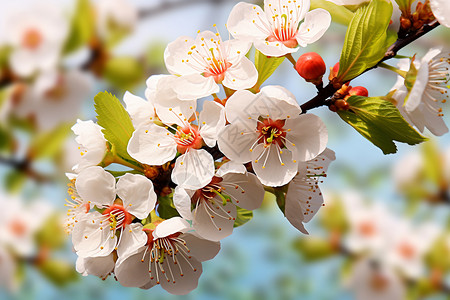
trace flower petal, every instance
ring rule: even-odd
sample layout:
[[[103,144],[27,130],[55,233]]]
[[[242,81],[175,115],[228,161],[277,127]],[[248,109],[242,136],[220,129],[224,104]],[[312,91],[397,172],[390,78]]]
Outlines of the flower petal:
[[[239,163],[246,163],[250,161],[252,156],[252,148],[257,142],[259,138],[259,135],[256,131],[256,121],[252,120],[241,121],[235,120],[235,122],[225,126],[223,130],[219,134],[218,143],[218,147],[224,155],[230,159]]]
[[[191,149],[184,154],[177,158],[171,177],[173,182],[183,187],[194,190],[206,186],[211,180],[214,175],[215,168],[213,156],[203,149]]]
[[[322,37],[325,32],[329,27],[331,23],[331,16],[329,12],[323,9],[318,8],[308,12],[305,17],[304,22],[300,26],[297,34],[296,39],[300,46],[305,47],[310,44],[315,42]]]
[[[235,162],[236,161],[229,161],[221,166],[216,172],[216,176],[222,177],[227,174],[229,173],[246,174],[247,172],[247,170],[243,164]]]
[[[76,180],[75,185],[76,189],[78,193],[84,201],[89,202],[100,207],[108,206],[112,204],[116,197],[116,191],[115,187],[116,183],[113,175],[105,171],[102,167],[96,166],[92,166],[81,171]]]
[[[189,253],[199,261],[201,262],[209,260],[214,258],[218,253],[220,249],[220,243],[201,238],[195,231],[191,233],[186,233],[180,236],[180,240],[181,239],[186,242],[187,247],[190,251]]]
[[[293,158],[301,161],[311,160],[324,151],[326,147],[328,139],[328,134],[326,126],[320,118],[311,114],[305,114],[286,120],[285,125],[285,129],[292,129],[286,133],[286,139],[289,141],[285,144],[290,150],[294,147],[297,151],[296,156]]]
[[[200,276],[202,272],[202,266],[200,262],[192,257],[189,258],[189,256],[177,254],[177,264],[175,265],[173,260],[169,258],[164,259],[162,266],[164,270],[172,270],[171,274],[167,276],[167,280],[165,274],[159,273],[161,287],[167,291],[172,294],[179,295],[184,295],[195,289],[198,285],[198,281]],[[161,272],[159,267],[157,272]]]
[[[267,38],[270,34],[269,28],[270,27],[263,11],[260,7],[256,5],[243,2],[240,2],[234,6],[231,12],[227,21],[227,28],[228,30],[234,38],[244,40],[256,40],[260,39],[263,40]]]
[[[179,99],[184,100],[189,100],[201,98],[208,96],[214,93],[218,93],[220,91],[219,87],[215,81],[213,77],[206,77],[200,74],[192,74],[181,76],[177,81],[173,88]]]
[[[225,119],[225,110],[223,106],[215,102],[207,101],[203,105],[203,109],[199,116],[199,123],[201,127],[200,130],[200,134],[204,142],[210,147],[215,147],[218,136],[218,132],[224,128],[226,122]]]
[[[259,40],[254,42],[254,44],[255,48],[265,55],[267,56],[276,57],[280,57],[285,55],[289,53],[293,53],[298,51],[299,47],[292,48],[285,46],[282,42],[276,41],[271,42],[263,40]]]
[[[123,287],[140,287],[146,285],[151,281],[149,273],[149,265],[150,255],[143,255],[146,247],[142,247],[136,254],[130,256],[123,260],[118,260],[114,272],[117,279]],[[144,258],[144,261],[141,260]],[[156,284],[156,282],[153,283]]]
[[[261,205],[264,197],[265,191],[261,183],[256,176],[250,173],[243,174],[233,173],[228,173],[223,176],[223,181],[221,182],[221,186],[225,187],[224,193],[230,196],[233,202],[238,206],[248,210],[253,210],[259,208]]]
[[[84,276],[88,275],[93,275],[102,278],[106,278],[114,269],[115,264],[113,254],[109,254],[109,255],[101,257],[95,257],[89,258],[78,257],[76,263],[76,270]]]
[[[234,93],[227,101],[225,105],[226,117],[229,123],[233,123],[238,120],[246,121],[251,114],[250,114],[253,103],[258,96],[247,90],[239,90]]]
[[[173,202],[175,207],[178,212],[184,219],[188,220],[192,220],[193,218],[191,211],[191,196],[188,192],[188,191],[181,187],[177,186],[175,189],[173,196]]]
[[[146,101],[140,97],[136,96],[131,93],[127,91],[124,95],[123,99],[126,105],[126,111],[130,114],[134,127],[137,128],[140,124],[153,122],[151,121],[156,117],[155,110],[153,105],[150,101]]]
[[[258,72],[255,66],[252,61],[250,61],[247,57],[243,57],[240,62],[236,64],[231,66],[225,73],[225,77],[222,83],[225,86],[233,90],[242,90],[253,87],[256,83],[258,79]]]
[[[444,27],[450,28],[450,6],[447,0],[430,0],[430,6],[432,11],[434,15],[441,25],[446,26]]]
[[[193,212],[194,217],[193,222],[193,226],[197,233],[203,238],[213,241],[218,241],[232,234],[236,213],[236,207],[232,202],[227,202],[224,206],[220,198],[216,197],[214,200],[214,204],[209,201],[202,201]]]
[[[186,75],[198,73],[195,69],[191,67],[192,64],[197,65],[195,60],[190,61],[190,55],[187,53],[191,51],[190,49],[196,42],[190,37],[185,36],[181,36],[174,41],[168,44],[165,50],[164,55],[164,59],[166,67],[171,74],[178,75]],[[189,61],[191,63],[186,63]]]
[[[293,160],[292,154],[289,150],[285,149],[281,152],[279,148],[275,144],[271,144],[269,147],[265,148],[262,143],[255,147],[252,153],[252,167],[262,184],[269,186],[281,186],[286,184],[297,174],[298,162]]]
[[[150,123],[152,124],[145,124],[136,129],[133,133],[128,143],[127,152],[134,158],[140,162],[150,165],[161,165],[171,160],[176,156],[177,150],[176,143],[173,138],[171,133],[163,127]]]
[[[117,253],[119,260],[123,260],[129,257],[137,252],[142,247],[146,245],[147,241],[147,234],[143,230],[142,224],[138,223],[132,223],[127,226],[122,230],[121,235],[120,243],[117,247]]]
[[[124,206],[129,213],[140,219],[145,219],[155,206],[157,198],[152,181],[141,175],[127,173],[118,180],[117,185],[117,194],[122,199]]]
[[[163,238],[175,233],[179,232],[183,233],[189,230],[190,226],[188,222],[185,220],[179,217],[172,217],[172,218],[165,220],[158,225],[157,225],[155,230],[153,232],[153,236],[155,239],[159,238]]]

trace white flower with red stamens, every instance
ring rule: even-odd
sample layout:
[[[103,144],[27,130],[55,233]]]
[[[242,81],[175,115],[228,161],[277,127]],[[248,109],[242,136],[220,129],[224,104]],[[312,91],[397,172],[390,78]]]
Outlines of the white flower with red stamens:
[[[14,253],[24,257],[33,255],[35,250],[35,235],[53,211],[52,207],[41,200],[34,201],[31,205],[26,205],[21,199],[13,197],[9,195],[0,194],[0,202],[2,209],[0,212],[0,245],[12,249]]]
[[[245,56],[251,47],[251,43],[239,40],[234,40],[222,41],[219,33],[215,34],[210,31],[200,32],[195,40],[189,37],[182,36],[167,46],[164,57],[166,66],[170,73],[176,75],[182,75],[177,84],[174,88],[178,95],[183,99],[201,98],[218,92],[220,83],[229,88],[235,90],[247,89],[252,87],[256,84],[258,75],[257,71],[253,63]]]
[[[330,163],[335,160],[335,154],[333,150],[327,149],[314,159],[306,162],[299,163],[298,168],[298,173],[292,180],[289,185],[288,190],[286,195],[285,208],[284,212],[286,217],[292,225],[304,234],[308,234],[308,233],[303,224],[309,222],[323,204],[323,197],[318,184],[319,184],[320,179],[326,176],[326,172]]]
[[[203,239],[199,237],[194,233],[189,232],[190,226],[186,221],[178,217],[175,217],[164,221],[157,225],[155,230],[144,229],[148,235],[148,240],[146,245],[139,248],[132,255],[125,257],[120,257],[116,263],[115,274],[118,280],[123,286],[130,287],[139,287],[147,289],[159,284],[167,291],[173,294],[181,295],[188,293],[197,287],[199,278],[202,272],[202,267],[201,262],[214,258],[220,249],[220,243]]]
[[[219,241],[232,233],[236,215],[236,206],[249,210],[257,209],[261,204],[264,197],[264,188],[255,175],[248,173],[246,169],[242,164],[238,164],[234,162],[227,162],[216,173],[211,182],[203,187],[196,190],[185,189],[181,187],[177,187],[173,197],[175,207],[182,217],[193,222],[193,226],[197,233],[204,238],[215,241]]]
[[[395,228],[395,230],[389,232],[388,238],[389,238],[386,244],[384,256],[386,263],[400,270],[403,274],[409,278],[416,279],[422,277],[425,270],[424,259],[425,255],[441,233],[441,228],[435,224],[431,223],[426,223],[419,226],[414,226],[405,220],[399,220],[390,228]]]
[[[245,90],[239,91],[229,98],[225,106],[226,116],[229,123],[219,134],[218,145],[224,155],[235,162],[242,163],[252,162],[253,170],[264,185],[271,186],[281,186],[286,184],[297,174],[299,162],[311,160],[324,151],[326,147],[328,136],[325,125],[317,116],[309,114],[301,114],[301,109],[294,97],[288,90],[279,86],[266,86],[257,95]]]
[[[77,225],[79,221],[83,219],[86,214],[91,210],[91,203],[88,201],[81,198],[78,193],[76,187],[76,181],[77,175],[69,173],[65,175],[69,178],[70,182],[71,181],[68,185],[68,192],[70,199],[66,199],[65,207],[68,207],[67,216],[64,222],[65,229],[66,233],[70,234],[75,226]]]
[[[152,101],[147,101],[140,97],[136,96],[131,93],[127,91],[124,95],[123,99],[126,105],[126,109],[130,116],[133,124],[135,128],[139,127],[142,124],[147,124],[152,123],[155,119],[156,115],[155,108]]]
[[[449,81],[449,63],[450,59],[447,55],[440,56],[442,49],[434,48],[429,50],[420,62],[414,61],[415,68],[417,69],[417,75],[412,87],[409,91],[404,84],[404,78],[399,76],[397,82],[392,90],[397,90],[393,96],[398,102],[397,106],[400,111],[406,120],[418,128],[423,133],[425,126],[433,135],[440,136],[449,131],[442,117],[443,115],[440,105],[447,102],[448,98],[448,90],[447,85]],[[410,65],[410,61],[406,59],[399,62],[398,67],[404,71],[408,71]]]
[[[109,255],[101,257],[89,257],[85,258],[81,257],[78,257],[76,263],[76,269],[82,276],[93,275],[99,277],[104,280],[113,272],[115,266],[114,255],[113,253],[109,254]]]
[[[450,28],[450,6],[447,0],[430,0],[430,6],[432,11],[434,15],[441,25]]]
[[[81,159],[78,164],[73,167],[73,170],[78,173],[84,169],[88,167],[95,166],[101,163],[106,153],[107,148],[106,144],[107,142],[102,132],[102,127],[90,120],[87,121],[77,120],[77,123],[70,129],[78,136],[74,139],[79,145],[78,149],[81,156]]]
[[[348,193],[342,197],[349,226],[349,230],[344,241],[344,245],[350,252],[358,254],[364,252],[377,253],[385,247],[386,247],[387,237],[393,225],[393,217],[385,207],[379,203],[373,204],[365,204],[360,195],[353,193]]]
[[[83,170],[76,179],[75,186],[78,194],[83,201],[87,201],[91,208],[95,206],[100,209],[104,209],[101,213],[97,211],[92,211],[84,215],[72,231],[72,240],[77,254],[82,257],[89,257],[106,256],[116,249],[119,256],[126,254],[145,243],[146,237],[143,233],[141,223],[132,223],[134,218],[144,219],[154,209],[157,197],[154,191],[152,182],[142,175],[128,174],[121,177],[116,184],[115,178],[100,167],[95,166]],[[119,240],[115,233],[120,232]]]
[[[198,125],[194,124],[197,120],[195,111],[193,105],[188,108],[189,113],[175,112],[180,110],[180,106],[164,108],[159,103],[155,104],[158,116],[165,125],[164,127],[153,123],[149,124],[144,124],[135,130],[128,144],[128,153],[134,158],[142,163],[150,165],[161,165],[174,159],[178,151],[182,155],[177,158],[175,164],[172,174],[172,180],[177,184],[192,189],[197,189],[209,183],[214,174],[214,159],[206,150],[200,149],[204,143],[210,147],[215,145],[217,138],[217,133],[225,124],[224,108],[220,104],[213,102],[205,102],[203,109],[198,118]],[[194,115],[194,119],[189,119],[191,115]],[[184,105],[185,101],[179,101]]]
[[[231,12],[227,22],[227,27],[233,38],[252,41],[255,47],[265,55],[278,57],[298,51],[298,45],[304,47],[318,40],[323,35],[330,25],[331,21],[331,16],[325,9],[316,9],[309,12],[310,4],[310,0],[264,0],[264,12],[259,6],[243,2],[238,3]],[[299,26],[299,24],[304,18],[304,22]]]
[[[68,23],[62,11],[53,4],[40,2],[23,10],[18,10],[10,13],[6,18],[5,31],[4,43],[12,47],[12,51],[9,62],[13,72],[20,76],[27,77],[32,75],[37,71],[47,71],[56,68],[61,50],[68,33]]]

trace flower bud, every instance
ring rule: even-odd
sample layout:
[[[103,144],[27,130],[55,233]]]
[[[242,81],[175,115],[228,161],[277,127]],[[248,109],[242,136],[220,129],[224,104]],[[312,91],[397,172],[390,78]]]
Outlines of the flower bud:
[[[352,96],[361,96],[368,97],[368,91],[365,87],[359,86],[355,86],[357,87],[352,87],[349,92],[349,95]]]
[[[322,77],[326,71],[326,67],[325,63],[320,55],[314,52],[310,52],[304,54],[300,56],[295,66],[295,68],[301,77],[305,79],[308,82],[318,85],[322,83]]]
[[[338,110],[349,110],[350,107],[348,103],[344,100],[342,99],[338,99],[340,100],[336,100],[334,104]]]
[[[339,62],[338,62],[331,68],[330,68],[331,70],[329,75],[329,79],[330,81],[335,78],[336,78],[339,71]]]

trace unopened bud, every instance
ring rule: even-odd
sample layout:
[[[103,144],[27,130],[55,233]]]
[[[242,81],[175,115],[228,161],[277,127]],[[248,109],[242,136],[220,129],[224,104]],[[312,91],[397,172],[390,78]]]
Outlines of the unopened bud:
[[[410,29],[411,25],[412,25],[410,20],[407,18],[401,17],[400,20],[400,24],[402,29],[407,31],[408,30]]]
[[[365,87],[359,86],[355,86],[357,87],[352,87],[349,92],[349,95],[352,96],[361,96],[368,97],[368,91]]]
[[[339,62],[337,62],[331,69],[330,67],[331,72],[330,70],[329,79],[330,81],[335,78],[336,78],[339,71]]]
[[[338,110],[349,110],[350,106],[349,105],[345,100],[341,99],[334,101],[334,104]]]
[[[297,61],[295,68],[301,77],[305,79],[308,82],[318,85],[322,83],[322,78],[326,71],[326,67],[325,63],[320,55],[314,52],[309,52],[301,55]]]

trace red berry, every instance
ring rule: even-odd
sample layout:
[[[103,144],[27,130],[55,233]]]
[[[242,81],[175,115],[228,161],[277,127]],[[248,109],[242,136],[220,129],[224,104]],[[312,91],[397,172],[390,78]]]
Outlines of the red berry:
[[[368,97],[368,91],[365,87],[359,86],[355,86],[357,87],[352,87],[350,91],[349,90],[349,95],[352,96],[361,96]]]
[[[322,83],[322,77],[326,71],[326,67],[325,63],[320,55],[314,52],[309,52],[301,55],[297,61],[295,68],[301,77],[305,79],[307,82],[311,82],[316,85]]]

